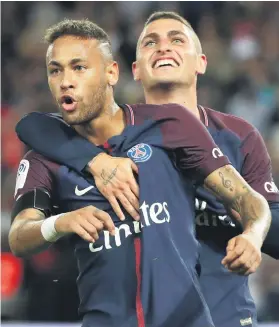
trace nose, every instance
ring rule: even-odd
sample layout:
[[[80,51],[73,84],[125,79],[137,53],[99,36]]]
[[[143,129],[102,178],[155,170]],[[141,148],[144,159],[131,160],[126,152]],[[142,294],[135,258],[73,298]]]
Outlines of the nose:
[[[158,45],[157,52],[161,53],[170,52],[172,51],[171,44],[171,42],[170,41],[166,39],[167,40],[161,40]]]
[[[76,80],[75,82],[74,77],[72,73],[68,71],[64,71],[63,77],[61,81],[60,87],[63,91],[64,90],[75,88]]]

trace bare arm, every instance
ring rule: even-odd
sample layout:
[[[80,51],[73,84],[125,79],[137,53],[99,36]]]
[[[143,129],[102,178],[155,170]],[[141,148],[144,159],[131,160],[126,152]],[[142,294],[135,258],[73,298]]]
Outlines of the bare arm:
[[[113,236],[115,227],[111,217],[105,212],[93,206],[88,206],[77,210],[63,214],[56,219],[54,227],[57,234],[60,237],[71,233],[75,233],[88,242],[95,242],[99,237],[98,233],[104,229],[108,230]],[[9,233],[9,242],[12,252],[17,256],[26,256],[41,251],[47,247],[50,243],[46,241],[42,234],[42,225],[45,220],[45,216],[41,211],[32,208],[23,210],[16,216]]]
[[[242,224],[244,233],[252,233],[258,236],[262,244],[269,229],[271,221],[271,213],[266,199],[261,195],[252,189],[236,170],[231,165],[227,165],[218,169],[209,175],[205,180],[205,186],[226,205],[232,216]]]
[[[243,228],[243,233],[231,239],[228,243],[226,257],[222,260],[222,264],[231,271],[247,275],[256,271],[261,261],[261,248],[270,226],[271,220],[271,213],[266,199],[261,195],[252,189],[232,166],[228,165],[216,170],[205,179],[205,187],[211,191],[217,197],[222,201],[227,208],[230,214],[242,224]]]
[[[270,228],[262,248],[262,252],[266,253],[274,258],[279,259],[279,237],[278,239],[279,231],[279,191],[274,182],[272,175],[272,171],[271,160],[264,141],[257,129],[250,125],[250,131],[246,138],[243,141],[241,147],[241,151],[244,157],[243,165],[241,169],[241,174],[243,177],[251,187],[265,197],[269,204],[272,215],[272,220]]]
[[[33,254],[42,250],[48,247],[50,243],[46,242],[42,235],[41,230],[41,226],[45,218],[45,216],[41,211],[36,209],[30,208],[22,211],[16,216],[12,224],[9,234],[9,244],[12,251],[16,256],[21,256]]]

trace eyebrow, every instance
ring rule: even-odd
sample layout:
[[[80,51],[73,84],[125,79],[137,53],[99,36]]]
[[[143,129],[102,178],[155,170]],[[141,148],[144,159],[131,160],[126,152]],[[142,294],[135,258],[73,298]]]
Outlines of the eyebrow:
[[[77,63],[85,61],[85,59],[79,58],[75,58],[70,61],[70,65],[73,65]],[[52,60],[48,63],[48,66],[52,65],[57,66],[61,66],[61,65],[58,61]]]
[[[168,37],[179,35],[181,35],[187,38],[187,36],[184,32],[176,30],[173,30],[168,32]]]
[[[176,30],[172,30],[167,33],[168,38],[169,37],[175,36],[177,35],[181,35],[187,38],[187,36],[184,32]],[[150,38],[157,39],[159,38],[159,34],[154,32],[148,34],[142,39],[141,44],[143,43],[145,39]]]

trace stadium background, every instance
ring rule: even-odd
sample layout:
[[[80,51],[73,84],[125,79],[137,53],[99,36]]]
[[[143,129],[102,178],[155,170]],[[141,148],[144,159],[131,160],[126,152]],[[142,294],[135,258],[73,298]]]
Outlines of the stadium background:
[[[1,258],[1,295],[2,319],[6,321],[77,321],[76,310],[76,292],[74,282],[76,275],[75,262],[66,242],[61,242],[47,251],[26,260],[15,259],[9,252],[7,237],[10,221],[9,215],[12,204],[17,166],[26,149],[19,141],[14,132],[15,123],[25,114],[32,111],[51,112],[56,111],[46,82],[45,59],[46,46],[41,40],[46,28],[66,17],[74,19],[87,18],[101,25],[108,33],[111,38],[114,52],[120,65],[121,77],[116,90],[116,98],[119,103],[134,103],[144,100],[140,85],[133,81],[131,73],[131,64],[135,57],[136,41],[148,16],[155,10],[172,10],[177,11],[190,21],[200,37],[204,52],[208,59],[207,74],[199,79],[199,103],[206,106],[242,117],[258,128],[264,138],[273,163],[274,180],[279,186],[279,2],[100,2],[1,2],[2,34],[2,98],[1,103],[2,135],[1,197],[2,201],[1,216],[2,253]],[[251,277],[251,285],[258,308],[260,322],[277,322],[272,326],[279,326],[279,262],[266,257],[258,272]]]

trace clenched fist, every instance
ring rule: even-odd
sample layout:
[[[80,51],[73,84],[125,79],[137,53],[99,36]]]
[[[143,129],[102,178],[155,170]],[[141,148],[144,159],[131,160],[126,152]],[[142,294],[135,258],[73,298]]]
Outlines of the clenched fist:
[[[226,257],[222,261],[222,263],[229,271],[244,275],[248,275],[255,272],[259,266],[262,259],[261,254],[261,250],[262,242],[259,237],[251,233],[243,233],[233,238],[229,241],[226,249],[227,253]]]

